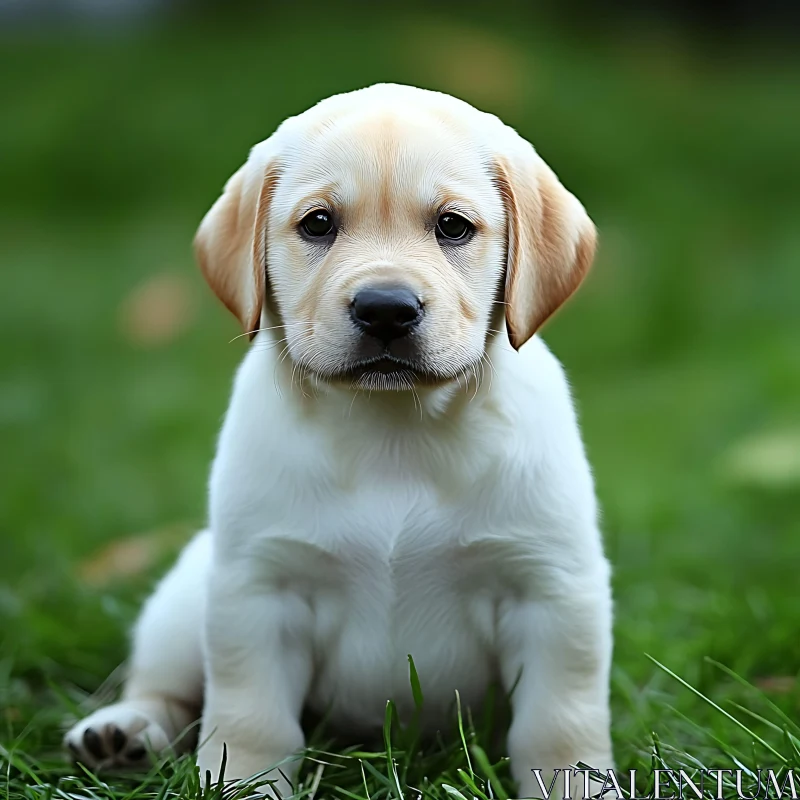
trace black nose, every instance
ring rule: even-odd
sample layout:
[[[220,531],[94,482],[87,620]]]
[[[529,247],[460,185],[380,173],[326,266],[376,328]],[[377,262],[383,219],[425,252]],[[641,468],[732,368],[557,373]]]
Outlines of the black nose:
[[[357,293],[351,305],[351,316],[356,325],[365,333],[381,340],[386,343],[406,335],[420,322],[423,313],[421,301],[410,289],[403,287],[383,287],[381,288],[364,288]]]

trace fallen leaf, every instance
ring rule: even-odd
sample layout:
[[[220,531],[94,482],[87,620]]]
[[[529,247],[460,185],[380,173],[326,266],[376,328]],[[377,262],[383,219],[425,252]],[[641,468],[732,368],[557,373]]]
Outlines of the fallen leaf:
[[[486,32],[464,27],[416,25],[402,35],[402,52],[410,59],[409,68],[419,75],[420,81],[435,89],[451,93],[477,105],[500,113],[513,110],[530,87],[531,72],[526,55],[510,41]]]
[[[154,567],[161,557],[180,546],[187,538],[187,525],[179,525],[145,534],[113,541],[79,563],[77,572],[80,579],[87,584],[96,587],[104,586],[118,579],[129,579],[145,573]]]
[[[800,429],[787,429],[765,432],[752,435],[734,444],[724,456],[722,462],[722,472],[727,479],[739,484],[748,484],[768,488],[783,488],[800,486]]]
[[[165,272],[151,277],[133,289],[121,304],[119,311],[119,325],[122,333],[128,341],[139,346],[152,347],[163,345],[174,340],[190,326],[196,315],[196,307],[193,301],[193,286],[186,276]]]
[[[796,677],[792,676],[766,676],[761,678],[757,678],[754,682],[757,687],[765,691],[784,694],[793,691],[796,685]]]

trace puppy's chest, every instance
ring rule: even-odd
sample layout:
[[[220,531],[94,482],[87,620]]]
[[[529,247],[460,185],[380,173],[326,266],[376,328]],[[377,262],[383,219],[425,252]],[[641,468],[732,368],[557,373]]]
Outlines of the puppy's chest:
[[[424,596],[458,594],[463,587],[464,570],[469,566],[462,563],[465,517],[463,505],[456,503],[443,503],[435,490],[425,486],[386,486],[367,487],[351,494],[339,497],[314,512],[316,522],[307,526],[310,541],[327,554],[329,569],[318,584],[334,592],[347,594],[348,602],[358,602],[360,595],[371,596],[376,603],[381,600],[395,611],[396,623],[400,623],[404,607],[424,602]]]
[[[307,595],[313,610],[314,628],[311,633],[318,671],[311,702],[350,718],[357,710],[356,722],[379,723],[389,697],[401,707],[411,705],[408,656],[412,654],[426,694],[432,704],[447,705],[457,687],[465,697],[479,694],[487,678],[494,603],[491,587],[481,579],[481,567],[464,541],[475,518],[460,503],[443,503],[436,490],[423,485],[411,486],[370,486],[315,512],[317,531],[309,519],[309,537],[325,556],[308,562],[311,570],[298,580],[298,588]]]

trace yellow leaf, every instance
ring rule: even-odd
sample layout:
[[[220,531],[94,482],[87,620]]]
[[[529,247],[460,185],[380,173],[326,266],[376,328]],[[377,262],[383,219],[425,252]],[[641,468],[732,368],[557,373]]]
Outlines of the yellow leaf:
[[[139,346],[152,347],[166,344],[174,340],[190,326],[196,316],[196,308],[192,298],[193,287],[188,278],[178,274],[160,273],[147,279],[133,290],[122,303],[119,312],[119,325],[122,333],[128,341]]]

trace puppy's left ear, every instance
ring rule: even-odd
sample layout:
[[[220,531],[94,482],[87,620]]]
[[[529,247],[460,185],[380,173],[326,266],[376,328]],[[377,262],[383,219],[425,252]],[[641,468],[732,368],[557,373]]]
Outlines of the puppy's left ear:
[[[505,287],[506,323],[510,342],[517,351],[569,297],[580,285],[592,263],[596,246],[596,233],[594,225],[580,202],[559,181],[553,172],[529,144],[510,129],[506,129],[507,136],[511,137],[510,146],[495,160],[495,179],[504,201],[507,219],[508,259]]]
[[[221,195],[204,217],[194,238],[195,255],[204,276],[212,289],[229,310],[238,318],[243,328],[252,337],[259,326],[260,316],[265,294],[266,272],[266,230],[269,202],[277,174],[271,162],[272,149],[268,140],[253,148],[247,161],[227,182]]]

